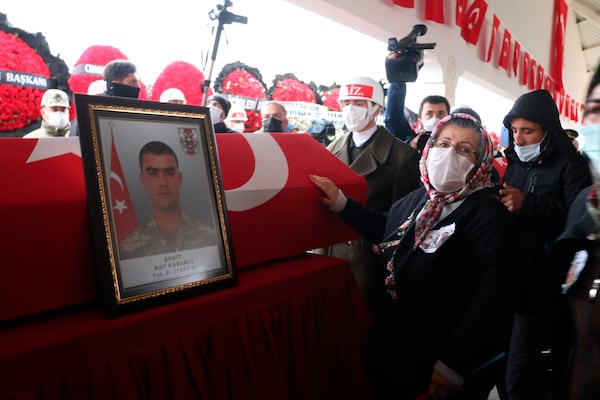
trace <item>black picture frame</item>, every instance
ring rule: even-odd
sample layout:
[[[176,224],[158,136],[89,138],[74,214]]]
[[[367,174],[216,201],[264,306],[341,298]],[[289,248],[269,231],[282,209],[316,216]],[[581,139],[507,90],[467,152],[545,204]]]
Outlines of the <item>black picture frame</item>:
[[[208,108],[106,96],[90,96],[76,93],[75,99],[90,220],[106,315],[112,317],[236,285],[238,281],[231,242],[217,149]]]

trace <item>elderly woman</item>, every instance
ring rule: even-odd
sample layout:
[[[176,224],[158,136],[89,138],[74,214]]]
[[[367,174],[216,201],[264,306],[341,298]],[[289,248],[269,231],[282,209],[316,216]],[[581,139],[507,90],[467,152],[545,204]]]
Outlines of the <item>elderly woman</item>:
[[[424,150],[420,164],[422,187],[412,192],[394,204],[387,215],[377,214],[343,194],[329,179],[314,175],[310,178],[322,192],[321,202],[361,234],[379,244],[374,250],[381,255],[381,305],[373,317],[370,364],[376,398],[412,399],[418,398],[443,399],[487,399],[505,355],[504,339],[515,308],[519,266],[519,243],[514,239],[515,221],[490,188],[490,173],[493,154],[493,145],[487,133],[475,118],[466,114],[450,114],[437,124]]]

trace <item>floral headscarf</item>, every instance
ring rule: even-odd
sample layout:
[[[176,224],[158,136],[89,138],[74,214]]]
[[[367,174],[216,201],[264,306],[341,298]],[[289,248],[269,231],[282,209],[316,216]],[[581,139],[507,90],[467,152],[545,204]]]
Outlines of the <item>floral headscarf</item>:
[[[478,190],[491,186],[491,172],[493,157],[493,144],[490,136],[485,129],[481,126],[479,121],[469,114],[461,113],[453,113],[443,118],[435,127],[423,151],[420,163],[421,180],[427,192],[429,198],[416,217],[414,250],[423,242],[431,229],[438,221],[445,205],[467,197],[470,194]],[[479,164],[474,175],[464,187],[458,191],[450,193],[441,193],[431,186],[429,180],[429,176],[426,165],[430,149],[439,133],[447,124],[456,119],[467,119],[473,121],[479,129],[480,139],[483,146],[483,154],[478,150],[478,160]]]

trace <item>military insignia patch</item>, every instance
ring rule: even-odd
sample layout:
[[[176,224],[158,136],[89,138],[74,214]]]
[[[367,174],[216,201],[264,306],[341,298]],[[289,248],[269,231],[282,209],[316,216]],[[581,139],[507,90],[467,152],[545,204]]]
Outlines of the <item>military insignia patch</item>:
[[[197,130],[194,128],[178,128],[180,143],[183,149],[187,154],[192,155],[196,154],[199,149],[199,139]]]

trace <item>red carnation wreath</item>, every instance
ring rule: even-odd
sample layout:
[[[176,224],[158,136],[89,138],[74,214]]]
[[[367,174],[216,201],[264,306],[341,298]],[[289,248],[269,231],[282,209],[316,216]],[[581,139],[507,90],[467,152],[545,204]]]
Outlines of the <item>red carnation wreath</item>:
[[[69,82],[71,90],[75,93],[87,94],[89,85],[94,81],[103,79],[103,67],[109,62],[116,59],[128,59],[119,49],[111,46],[95,45],[87,48],[75,63]]]
[[[43,93],[50,88],[57,88],[63,90],[70,96],[70,92],[67,84],[68,74],[68,68],[63,60],[51,54],[45,38],[41,33],[32,34],[14,27],[8,23],[6,15],[0,12],[0,72],[0,125],[0,137],[21,136],[39,127],[41,122],[40,103]]]
[[[258,100],[266,99],[266,86],[258,69],[250,67],[239,61],[225,65],[215,80],[214,86],[215,92],[222,93],[227,93],[247,98],[251,100],[256,100],[256,105],[254,109],[246,108],[246,111],[248,119],[245,123],[245,132],[254,132],[260,129],[262,125],[262,121],[260,114],[257,110]]]
[[[97,80],[103,79],[103,68],[111,61],[119,59],[128,61],[128,57],[116,47],[105,45],[94,45],[87,48],[76,62],[73,68],[69,83],[71,90],[75,93],[87,94],[89,85],[93,82]],[[140,90],[139,99],[148,99],[147,87],[140,81]]]
[[[312,82],[307,84],[297,79],[295,75],[290,73],[287,73],[283,75],[276,75],[272,85],[267,92],[269,98],[276,101],[289,102],[297,101],[304,102],[321,104],[321,100],[317,92],[316,85]]]
[[[319,86],[319,90],[322,102],[322,104],[328,108],[328,110],[333,111],[341,112],[341,107],[338,101],[339,96],[340,86],[334,83],[331,87],[323,86]]]
[[[194,105],[202,105],[203,102],[202,93],[205,78],[202,72],[192,64],[182,61],[176,61],[167,65],[157,78],[152,88],[151,99],[159,102],[161,94],[167,89],[172,88],[178,88],[184,93],[187,104]],[[212,91],[209,87],[208,95],[212,95]]]

